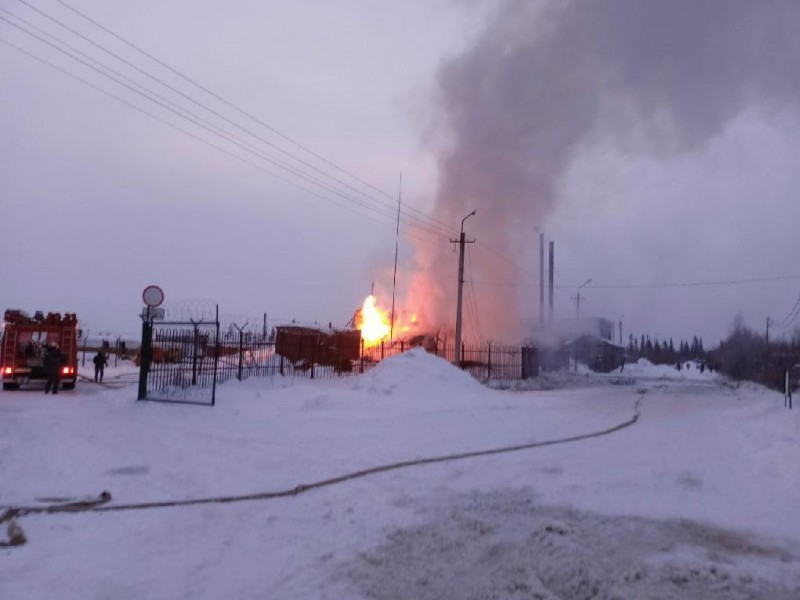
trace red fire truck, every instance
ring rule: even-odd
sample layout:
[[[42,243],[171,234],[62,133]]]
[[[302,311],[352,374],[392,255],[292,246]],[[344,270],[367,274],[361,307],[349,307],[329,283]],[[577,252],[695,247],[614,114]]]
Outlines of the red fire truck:
[[[0,344],[0,368],[3,390],[16,390],[21,385],[33,380],[47,380],[47,375],[44,369],[44,356],[48,348],[55,346],[62,356],[61,379],[63,389],[74,389],[77,378],[77,340],[78,322],[75,313],[67,313],[63,316],[59,313],[48,313],[46,317],[40,310],[31,317],[22,310],[9,309],[5,311],[3,334]]]

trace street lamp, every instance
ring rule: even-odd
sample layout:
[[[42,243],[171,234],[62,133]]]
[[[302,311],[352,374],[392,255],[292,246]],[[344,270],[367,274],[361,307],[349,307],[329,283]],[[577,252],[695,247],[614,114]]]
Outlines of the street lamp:
[[[459,260],[458,283],[457,312],[455,338],[455,365],[460,368],[461,364],[461,345],[462,323],[462,301],[464,277],[463,279],[464,263],[465,235],[464,230],[464,223],[467,219],[476,214],[477,210],[474,210],[461,220],[461,228],[459,240]]]
[[[476,214],[477,210],[473,210],[473,211],[463,218],[461,222],[461,233],[463,236],[464,223],[467,219]]]

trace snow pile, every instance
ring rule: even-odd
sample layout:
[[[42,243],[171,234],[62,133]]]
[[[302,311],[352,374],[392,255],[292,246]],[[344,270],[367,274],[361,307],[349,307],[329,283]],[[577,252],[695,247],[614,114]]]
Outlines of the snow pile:
[[[353,390],[368,391],[386,395],[397,393],[416,395],[442,392],[454,397],[464,393],[475,394],[484,388],[468,373],[455,367],[445,360],[430,353],[421,348],[415,348],[399,355],[388,358],[363,375],[357,378],[353,384]]]
[[[674,365],[665,365],[667,364],[656,365],[644,358],[640,358],[635,362],[625,366],[622,373],[628,375],[639,377],[670,379],[713,380],[716,376],[706,369],[701,374],[698,364],[693,362],[682,362],[683,367],[679,372]]]

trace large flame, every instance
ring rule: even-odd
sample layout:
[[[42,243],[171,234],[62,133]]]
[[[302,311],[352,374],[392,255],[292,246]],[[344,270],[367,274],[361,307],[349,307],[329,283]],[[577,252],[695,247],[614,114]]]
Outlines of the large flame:
[[[362,339],[366,347],[370,347],[376,345],[389,336],[391,328],[390,318],[387,311],[382,310],[377,307],[377,301],[374,295],[370,295],[365,300],[356,320],[356,328],[360,330]]]
[[[355,327],[361,331],[361,336],[365,347],[369,348],[388,340],[392,335],[395,339],[416,329],[418,325],[416,314],[399,311],[395,311],[394,328],[392,332],[391,311],[379,307],[375,295],[370,295],[365,300],[361,309],[357,311],[355,319]]]

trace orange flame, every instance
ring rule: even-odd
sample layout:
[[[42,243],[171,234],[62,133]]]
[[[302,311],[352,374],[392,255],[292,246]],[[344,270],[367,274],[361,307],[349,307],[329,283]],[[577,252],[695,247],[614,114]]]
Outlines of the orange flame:
[[[419,327],[419,323],[417,314],[399,310],[395,311],[394,328],[392,333],[391,310],[380,308],[375,295],[370,295],[365,300],[362,307],[355,314],[355,328],[361,331],[361,337],[366,348],[377,346],[383,341],[388,341],[389,337],[393,335],[394,339],[402,338],[410,333],[415,333]]]
[[[389,313],[377,307],[377,301],[374,295],[370,295],[365,300],[362,307],[357,316],[356,321],[356,328],[360,330],[365,347],[371,347],[376,345],[389,336],[391,327]]]

